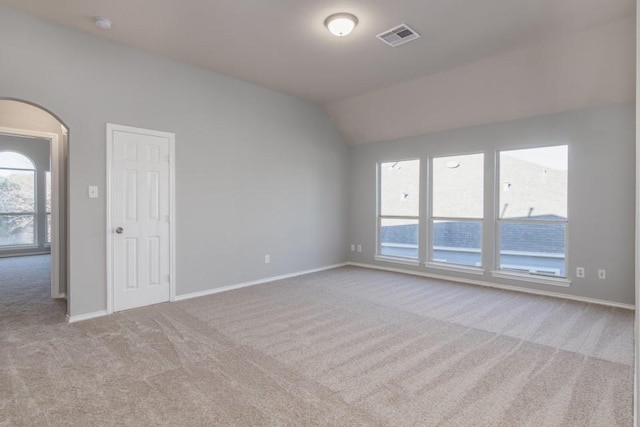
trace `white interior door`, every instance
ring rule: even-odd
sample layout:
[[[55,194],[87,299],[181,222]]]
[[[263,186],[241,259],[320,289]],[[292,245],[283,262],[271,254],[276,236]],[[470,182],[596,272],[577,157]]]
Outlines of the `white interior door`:
[[[111,142],[110,206],[111,278],[113,293],[113,312],[163,302],[170,300],[171,258],[170,221],[170,158],[172,134],[110,125],[109,133]]]

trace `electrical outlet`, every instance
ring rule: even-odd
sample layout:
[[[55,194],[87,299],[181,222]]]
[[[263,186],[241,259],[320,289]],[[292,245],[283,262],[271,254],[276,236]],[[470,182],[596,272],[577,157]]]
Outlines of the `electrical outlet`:
[[[267,253],[264,257],[264,262],[265,264],[269,264],[270,262],[270,255],[268,254]]]
[[[362,246],[363,245],[359,244],[357,246],[357,252],[362,252]]]
[[[579,278],[584,278],[585,276],[585,271],[584,267],[577,267],[576,270],[576,277]]]
[[[598,275],[598,279],[602,279],[600,280],[606,279],[606,270],[604,269],[598,269],[597,271]]]
[[[351,244],[351,251],[355,251],[355,244]]]

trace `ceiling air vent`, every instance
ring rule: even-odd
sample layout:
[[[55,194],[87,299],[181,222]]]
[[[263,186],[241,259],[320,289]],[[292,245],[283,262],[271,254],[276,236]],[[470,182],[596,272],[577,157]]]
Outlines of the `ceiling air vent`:
[[[408,42],[416,39],[420,37],[420,35],[406,24],[402,24],[381,33],[375,36],[390,46],[395,47]]]

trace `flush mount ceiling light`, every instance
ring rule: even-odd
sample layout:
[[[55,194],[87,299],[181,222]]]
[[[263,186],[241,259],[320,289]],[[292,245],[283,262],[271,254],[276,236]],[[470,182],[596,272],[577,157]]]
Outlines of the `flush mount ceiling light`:
[[[95,19],[94,17],[94,22],[97,27],[104,30],[109,30],[112,26],[112,22],[110,19],[102,17],[96,17]]]
[[[332,15],[331,15],[325,19],[324,23],[328,30],[334,35],[340,37],[346,36],[351,33],[358,23],[358,19],[355,15],[347,13],[337,13]]]

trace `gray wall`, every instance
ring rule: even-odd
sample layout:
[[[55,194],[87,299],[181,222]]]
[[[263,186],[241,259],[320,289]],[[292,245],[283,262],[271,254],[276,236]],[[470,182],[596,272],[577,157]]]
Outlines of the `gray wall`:
[[[22,249],[18,248],[4,249],[0,248],[0,256],[5,256],[34,253],[47,253],[51,251],[49,245],[45,245],[46,241],[46,206],[45,202],[46,198],[46,172],[50,170],[50,142],[44,139],[26,138],[4,135],[0,134],[0,152],[5,151],[17,152],[26,156],[34,162],[36,169],[36,212],[38,213],[36,227],[36,238],[37,248],[32,248]]]
[[[633,103],[624,103],[438,133],[392,141],[350,147],[350,180],[349,243],[362,244],[363,253],[350,252],[350,260],[357,262],[397,267],[529,288],[629,304],[634,304],[635,126],[635,109]],[[485,211],[483,252],[487,261],[485,277],[481,277],[375,261],[376,199],[376,162],[388,160],[460,154],[485,151]],[[569,144],[569,181],[568,272],[573,284],[567,288],[494,278],[490,276],[495,251],[494,226],[494,162],[496,150],[561,144]],[[573,277],[577,266],[585,267],[587,275],[583,280]],[[597,280],[596,273],[597,268],[606,268],[607,280]],[[422,236],[421,245],[427,244]]]
[[[50,24],[6,7],[0,7],[0,96],[13,97],[37,103],[58,115],[69,128],[69,142],[70,316],[103,310],[106,306],[105,201],[105,124],[109,122],[176,133],[177,239],[177,294],[183,294],[343,262],[346,258],[347,148],[332,124],[318,106],[258,86],[165,59],[98,38]],[[99,185],[100,199],[87,199],[88,185]],[[271,254],[271,263],[265,266],[262,256]]]

